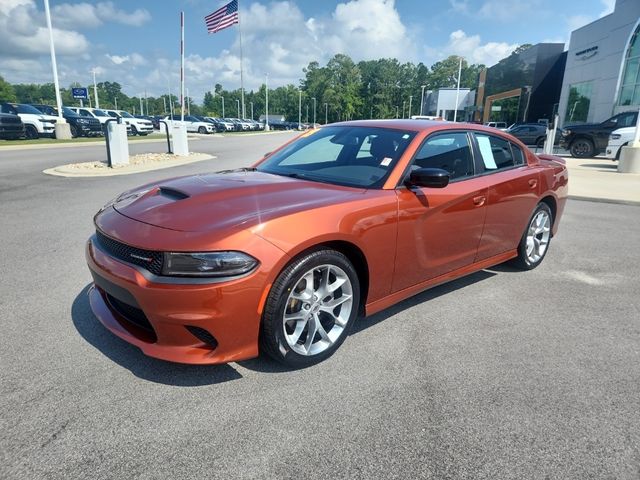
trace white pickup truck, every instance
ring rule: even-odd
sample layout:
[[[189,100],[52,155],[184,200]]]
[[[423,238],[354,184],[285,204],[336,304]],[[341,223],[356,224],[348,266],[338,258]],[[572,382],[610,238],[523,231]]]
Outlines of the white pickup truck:
[[[614,160],[619,160],[622,147],[627,145],[633,141],[636,127],[623,127],[612,132],[609,136],[609,140],[605,152],[605,157]]]

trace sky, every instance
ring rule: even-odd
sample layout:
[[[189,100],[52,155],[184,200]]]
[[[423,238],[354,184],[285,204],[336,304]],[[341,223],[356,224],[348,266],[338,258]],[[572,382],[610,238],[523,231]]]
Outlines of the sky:
[[[494,64],[522,43],[563,42],[568,46],[571,31],[613,11],[616,0],[239,0],[244,58],[244,81],[246,90],[259,88],[268,72],[270,87],[298,83],[308,63],[315,60],[323,64],[338,52],[348,54],[356,61],[389,57],[429,65],[450,55],[461,55],[470,63]],[[137,96],[145,93],[156,96],[178,88],[180,67],[179,46],[180,35],[179,22],[180,10],[185,12],[185,77],[190,96],[197,101],[218,82],[230,90],[240,86],[239,29],[237,25],[215,34],[207,34],[203,18],[229,0],[176,0],[98,1],[50,0],[60,84],[68,87],[73,81],[87,86],[92,80],[91,70],[95,68],[97,81],[118,81],[129,96]],[[46,83],[53,81],[43,0],[0,0],[0,76],[12,83]]]

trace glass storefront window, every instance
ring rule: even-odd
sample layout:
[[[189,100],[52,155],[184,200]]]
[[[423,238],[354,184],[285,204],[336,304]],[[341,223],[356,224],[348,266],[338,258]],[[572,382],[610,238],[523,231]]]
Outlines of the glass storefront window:
[[[629,47],[626,54],[625,63],[619,97],[618,100],[618,105],[623,106],[636,105],[640,105],[640,25],[633,34]]]
[[[570,85],[569,90],[569,96],[565,118],[565,122],[586,122],[588,118],[590,103],[592,97],[593,83],[589,81],[590,82],[583,82]]]

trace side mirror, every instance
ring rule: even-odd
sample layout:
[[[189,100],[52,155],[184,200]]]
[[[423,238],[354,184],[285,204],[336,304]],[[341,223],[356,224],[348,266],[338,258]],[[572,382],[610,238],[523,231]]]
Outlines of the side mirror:
[[[412,171],[406,183],[410,186],[414,186],[430,188],[444,188],[449,184],[450,176],[449,172],[445,170],[437,168],[420,168]]]

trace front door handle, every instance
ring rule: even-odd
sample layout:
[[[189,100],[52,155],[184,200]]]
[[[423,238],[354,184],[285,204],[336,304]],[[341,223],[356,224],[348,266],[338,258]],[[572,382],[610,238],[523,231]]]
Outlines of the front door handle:
[[[477,206],[481,206],[485,204],[486,198],[485,196],[477,196],[473,198],[474,205]]]
[[[537,181],[536,179],[530,179],[528,183],[531,188],[535,188],[536,187],[538,182]]]

